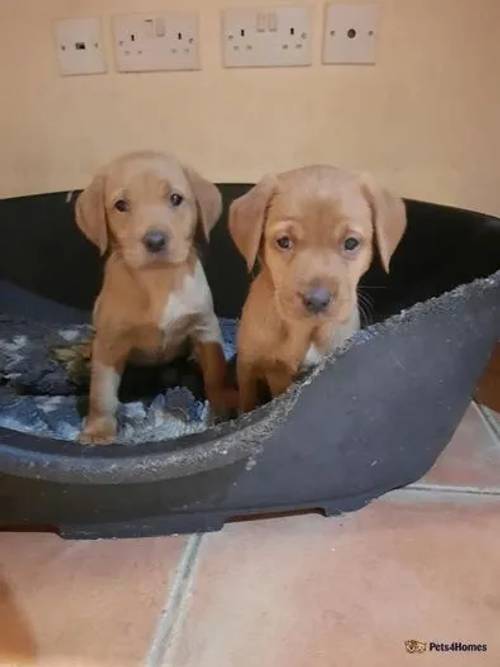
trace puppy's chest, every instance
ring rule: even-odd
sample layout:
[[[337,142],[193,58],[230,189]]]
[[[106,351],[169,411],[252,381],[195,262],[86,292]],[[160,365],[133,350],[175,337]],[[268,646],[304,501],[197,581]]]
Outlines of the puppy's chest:
[[[166,342],[179,335],[183,336],[188,335],[193,326],[197,324],[212,307],[212,301],[208,286],[205,278],[200,276],[197,269],[193,275],[186,275],[181,285],[169,293],[160,310],[158,320],[158,327]]]
[[[327,328],[320,332],[317,336],[313,336],[307,348],[302,362],[300,366],[300,370],[306,370],[318,365],[324,357],[334,350],[342,346],[360,327],[359,314],[356,308],[349,321],[345,323]]]
[[[213,311],[212,297],[201,265],[196,267],[193,273],[185,275],[182,280],[175,288],[167,290],[162,298],[153,303],[147,317],[147,324],[143,327],[136,327],[136,344],[132,358],[139,363],[149,363],[161,361],[168,361],[188,351],[190,339],[197,338],[207,319]]]

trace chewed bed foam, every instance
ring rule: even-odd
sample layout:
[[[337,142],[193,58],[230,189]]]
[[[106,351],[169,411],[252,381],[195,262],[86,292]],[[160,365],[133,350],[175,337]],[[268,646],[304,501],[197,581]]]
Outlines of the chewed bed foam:
[[[79,397],[71,394],[72,387],[65,369],[54,360],[48,358],[48,350],[54,347],[82,342],[89,338],[90,328],[86,325],[64,327],[24,321],[13,321],[0,315],[0,427],[21,431],[43,437],[74,441],[78,437],[82,424]],[[152,400],[121,403],[118,410],[119,433],[116,441],[126,444],[166,440],[205,430],[213,423],[213,418],[207,401],[198,400],[185,386],[167,389]],[[226,360],[234,356],[237,324],[235,320],[220,319]],[[21,376],[24,384],[28,383],[36,389],[30,395],[19,393],[15,390],[16,382]]]

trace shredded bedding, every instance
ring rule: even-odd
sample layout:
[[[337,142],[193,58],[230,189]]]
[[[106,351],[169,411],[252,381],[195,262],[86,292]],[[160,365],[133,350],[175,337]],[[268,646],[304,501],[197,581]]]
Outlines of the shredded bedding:
[[[92,333],[90,325],[61,326],[33,321],[14,319],[0,315],[0,426],[44,437],[73,441],[77,439],[86,410],[89,375],[90,341]],[[119,424],[117,442],[134,445],[142,442],[161,441],[204,430],[214,422],[209,406],[202,396],[200,375],[188,361],[181,365],[171,364],[156,371],[155,382],[147,385],[148,391],[138,397],[137,392],[144,384],[143,374],[134,377],[133,370],[123,381],[130,386],[127,395],[121,400],[117,415]],[[234,357],[237,321],[229,319],[220,319],[224,343],[224,353],[228,361]]]

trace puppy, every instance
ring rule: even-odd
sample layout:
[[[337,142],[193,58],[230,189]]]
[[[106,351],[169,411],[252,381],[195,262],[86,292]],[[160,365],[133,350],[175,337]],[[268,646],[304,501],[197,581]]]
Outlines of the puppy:
[[[103,286],[95,304],[93,316],[95,331],[92,353],[89,413],[80,439],[82,443],[109,443],[115,438],[117,425],[115,416],[121,375],[128,360],[140,365],[167,362],[193,349],[202,370],[206,395],[216,412],[223,413],[236,403],[234,392],[226,386],[226,367],[221,344],[221,332],[213,308],[212,296],[194,245],[195,234],[199,229],[207,239],[221,212],[221,197],[217,188],[190,169],[184,168],[172,157],[153,152],[130,153],[114,161],[98,173],[88,188],[81,193],[76,204],[76,222],[86,237],[98,247],[101,254],[109,252],[105,267]]]
[[[356,285],[370,266],[375,239],[383,266],[388,273],[390,260],[405,230],[406,218],[404,203],[379,187],[371,179],[328,166],[310,166],[265,178],[249,192],[231,203],[229,224],[230,232],[250,271],[259,257],[262,269],[252,284],[244,307],[239,331],[237,368],[241,411],[249,411],[258,404],[258,385],[265,383],[273,396],[283,393],[299,372],[318,363],[324,355],[339,346],[359,328]]]

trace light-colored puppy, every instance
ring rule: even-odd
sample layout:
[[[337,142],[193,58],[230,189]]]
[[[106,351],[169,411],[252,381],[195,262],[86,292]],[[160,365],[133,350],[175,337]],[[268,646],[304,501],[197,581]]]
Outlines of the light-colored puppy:
[[[238,340],[238,377],[241,411],[250,411],[258,403],[258,383],[265,382],[273,396],[283,393],[301,370],[318,363],[325,354],[339,346],[359,328],[357,288],[360,278],[370,267],[375,239],[384,269],[389,271],[389,262],[406,228],[405,208],[401,199],[392,196],[370,179],[329,166],[310,166],[265,178],[250,191],[232,203],[229,222],[231,235],[251,271],[258,256],[262,269],[252,284],[243,311]]]
[[[95,338],[93,343],[89,414],[81,438],[82,443],[108,443],[116,436],[116,413],[121,376],[127,360],[139,364],[152,364],[166,362],[193,350],[202,369],[207,397],[216,411],[222,413],[234,406],[236,394],[226,386],[226,367],[221,344],[221,332],[213,308],[212,296],[194,245],[195,234],[199,228],[207,239],[221,212],[221,197],[217,188],[190,169],[182,167],[174,158],[156,152],[141,152],[126,155],[114,161],[99,172],[76,201],[76,221],[86,237],[96,245],[102,254],[108,252],[102,288],[94,307]]]

